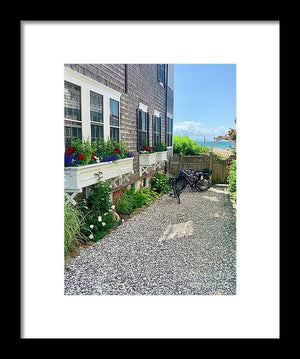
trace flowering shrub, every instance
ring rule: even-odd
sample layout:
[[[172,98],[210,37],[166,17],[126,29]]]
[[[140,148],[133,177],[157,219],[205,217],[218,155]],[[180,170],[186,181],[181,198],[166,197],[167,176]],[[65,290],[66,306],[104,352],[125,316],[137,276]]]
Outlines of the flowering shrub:
[[[82,231],[87,238],[92,241],[97,242],[102,238],[108,233],[109,233],[114,224],[113,214],[111,213],[114,208],[110,201],[109,196],[112,190],[108,182],[100,182],[93,186],[88,198],[79,204],[78,205],[85,216],[85,222],[83,226]]]
[[[80,166],[102,162],[114,161],[134,156],[134,152],[128,152],[128,151],[124,143],[110,140],[106,141],[102,139],[98,141],[94,141],[90,144],[88,140],[86,141],[82,141],[79,139],[72,139],[71,144],[73,146],[68,147],[65,153],[65,167],[76,166]]]
[[[214,140],[221,139],[221,138],[224,139],[235,141],[236,141],[236,130],[231,128],[230,129],[227,134],[223,136],[221,135],[218,136],[214,138]]]
[[[153,153],[155,152],[153,148],[154,147],[149,146],[145,144],[144,146],[143,144],[142,150],[139,152],[142,154],[146,154]]]
[[[158,193],[168,193],[171,189],[169,182],[169,178],[165,175],[161,173],[157,172],[151,179],[150,184],[151,182],[151,188]]]

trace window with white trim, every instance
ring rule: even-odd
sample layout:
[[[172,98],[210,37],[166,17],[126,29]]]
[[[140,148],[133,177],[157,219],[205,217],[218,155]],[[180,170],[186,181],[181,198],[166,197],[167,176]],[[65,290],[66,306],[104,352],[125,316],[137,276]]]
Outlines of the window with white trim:
[[[119,131],[119,102],[110,98],[110,139],[113,140],[118,141],[120,140]]]
[[[64,112],[65,134],[65,146],[67,147],[71,145],[71,141],[72,137],[82,139],[82,134],[81,111],[81,87],[69,82],[64,81]]]
[[[165,64],[158,64],[157,67],[157,75],[158,81],[163,87],[165,84],[165,78],[166,76],[165,71],[166,67]]]
[[[120,140],[120,123],[119,108],[121,93],[102,84],[80,73],[69,68],[65,67],[64,71],[65,89],[65,131],[66,145],[70,144],[72,136],[73,137],[91,141],[97,140],[102,137],[107,141],[111,137]],[[116,102],[110,105],[111,100]]]
[[[156,115],[153,115],[152,122],[152,131],[153,135],[152,146],[155,147],[157,146],[159,141],[161,141],[161,118]]]
[[[137,147],[138,151],[142,150],[142,149],[144,145],[148,145],[149,147],[149,113],[142,110],[139,107],[138,112],[137,126],[138,130],[138,145]]]
[[[94,141],[98,141],[99,139],[104,137],[103,134],[103,97],[101,94],[91,91],[90,92],[90,112],[91,134],[91,142]]]

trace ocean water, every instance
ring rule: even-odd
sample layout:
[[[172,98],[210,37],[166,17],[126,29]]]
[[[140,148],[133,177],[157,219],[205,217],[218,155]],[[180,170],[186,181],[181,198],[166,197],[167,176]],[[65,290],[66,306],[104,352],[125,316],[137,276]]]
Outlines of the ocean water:
[[[226,149],[233,146],[230,141],[220,141],[216,143],[214,147],[217,148]],[[210,148],[212,144],[215,141],[210,141],[206,140],[204,145],[204,141],[197,141],[198,144],[204,146],[205,144],[205,146]]]

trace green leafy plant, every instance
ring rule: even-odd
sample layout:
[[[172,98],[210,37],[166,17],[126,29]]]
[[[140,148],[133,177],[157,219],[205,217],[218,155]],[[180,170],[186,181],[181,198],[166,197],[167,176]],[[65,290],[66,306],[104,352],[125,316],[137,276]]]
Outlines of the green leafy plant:
[[[65,204],[64,205],[64,253],[66,257],[68,255],[70,251],[74,249],[78,239],[84,219],[81,213],[76,207],[69,203]]]
[[[110,139],[106,141],[103,139],[99,139],[98,141],[94,141],[90,144],[89,140],[83,141],[79,139],[72,138],[71,142],[71,146],[66,149],[65,154],[65,167],[74,166],[82,166],[99,162],[117,161],[117,160],[135,156],[133,152],[129,152],[125,144],[121,141],[117,142]]]
[[[143,198],[143,205],[148,205],[155,199],[159,197],[159,194],[156,192],[152,190],[148,187],[147,187],[140,189],[140,192]]]
[[[209,152],[209,148],[204,146],[198,145],[197,142],[191,139],[187,136],[180,136],[174,135],[173,138],[173,152],[177,154],[183,153],[182,154],[183,156],[190,155],[208,154]]]
[[[141,191],[135,191],[133,195],[133,199],[134,205],[135,208],[139,208],[143,206],[144,204],[145,197]]]
[[[125,190],[122,195],[117,198],[116,201],[116,209],[117,213],[125,215],[129,215],[132,214],[136,207],[135,208],[136,205],[134,199],[134,189],[129,189],[131,190]]]
[[[171,189],[171,187],[169,183],[169,177],[161,173],[157,172],[151,179],[150,184],[151,182],[151,189],[157,192],[158,193],[168,193]]]
[[[122,195],[117,198],[116,203],[116,209],[117,213],[124,215],[129,215],[133,213],[135,209],[142,207],[144,205],[149,205],[154,199],[159,197],[158,193],[146,187],[137,191],[133,188],[124,191]]]
[[[167,148],[164,142],[163,142],[159,140],[157,144],[158,145],[154,147],[154,151],[159,152],[166,151],[167,149]]]
[[[228,189],[231,193],[235,201],[236,199],[236,160],[232,160],[231,165],[230,165],[227,179],[228,185]]]

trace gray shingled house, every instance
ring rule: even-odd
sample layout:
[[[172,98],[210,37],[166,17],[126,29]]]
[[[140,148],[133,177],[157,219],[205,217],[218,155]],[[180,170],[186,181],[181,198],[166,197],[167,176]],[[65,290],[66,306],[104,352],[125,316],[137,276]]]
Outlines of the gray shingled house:
[[[65,147],[69,146],[72,137],[93,141],[102,138],[106,140],[110,138],[125,143],[129,151],[135,153],[129,167],[129,161],[108,168],[100,167],[104,177],[111,182],[115,194],[121,192],[126,187],[133,185],[137,188],[149,185],[149,180],[157,170],[166,170],[167,162],[167,156],[172,156],[173,134],[173,123],[174,113],[173,109],[174,93],[174,65],[168,64],[65,64],[64,71],[64,109]],[[88,187],[93,184],[85,169],[86,174],[78,172],[76,179],[71,181],[69,175],[74,175],[75,171],[68,173],[65,169],[65,193],[70,201],[74,203],[74,199],[79,191],[88,195]],[[139,151],[145,143],[154,147],[159,139],[167,145],[167,151],[164,155],[141,155]]]

